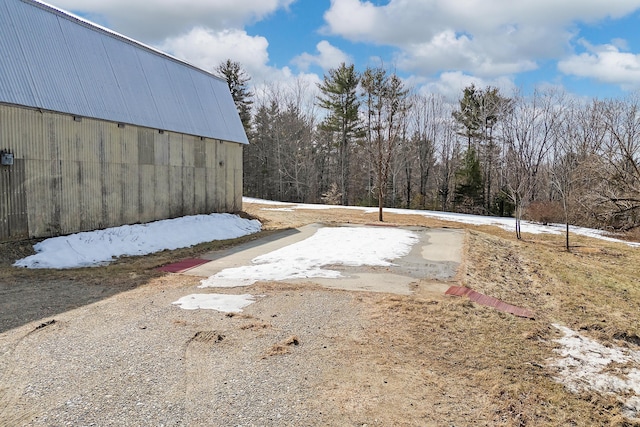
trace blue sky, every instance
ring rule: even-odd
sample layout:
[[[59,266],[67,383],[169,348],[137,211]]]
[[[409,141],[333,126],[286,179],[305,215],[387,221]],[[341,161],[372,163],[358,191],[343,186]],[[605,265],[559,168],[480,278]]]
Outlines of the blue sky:
[[[368,65],[381,65],[394,70],[418,91],[437,92],[455,99],[467,84],[496,86],[506,93],[519,88],[529,91],[536,87],[557,86],[577,95],[589,97],[618,97],[640,89],[640,0],[256,0],[49,0],[53,5],[77,14],[206,69],[211,70],[227,57],[240,62],[252,77],[255,85],[290,82],[297,79],[308,82],[313,88],[327,70],[337,66],[343,61],[354,63],[360,71]]]

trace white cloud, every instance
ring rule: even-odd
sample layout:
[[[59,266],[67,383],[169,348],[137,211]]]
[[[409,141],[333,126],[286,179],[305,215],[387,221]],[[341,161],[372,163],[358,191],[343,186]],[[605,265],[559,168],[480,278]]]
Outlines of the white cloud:
[[[313,92],[320,79],[316,74],[304,73],[294,74],[289,67],[277,68],[269,66],[268,42],[266,38],[259,36],[250,36],[243,30],[236,29],[216,31],[204,28],[195,28],[184,35],[167,39],[164,43],[158,46],[159,49],[212,73],[220,63],[228,59],[239,62],[251,78],[249,84],[256,94],[266,91],[272,91],[274,87],[280,86],[279,91],[292,91],[295,86],[299,87],[304,86],[309,87]]]
[[[350,56],[338,48],[332,45],[327,40],[323,40],[316,45],[318,55],[313,55],[306,52],[294,58],[292,62],[298,66],[302,70],[307,70],[312,65],[318,65],[324,70],[337,67],[342,63],[350,63],[351,61]]]
[[[191,0],[49,0],[56,6],[76,13],[80,13],[92,20],[128,36],[150,43],[158,42],[169,36],[174,36],[185,33],[194,27],[204,27],[220,30],[227,28],[240,28],[247,23],[259,21],[280,8],[287,8],[294,0],[217,0],[213,1]]]
[[[262,74],[267,65],[269,58],[267,49],[269,42],[262,36],[250,36],[243,30],[236,29],[216,31],[210,29],[198,27],[183,35],[167,39],[158,48],[208,71],[213,71],[222,61],[229,59],[239,62],[247,70],[250,75]]]
[[[507,77],[500,77],[492,79],[484,79],[458,71],[453,72],[445,72],[439,75],[439,79],[423,84],[420,91],[426,93],[435,93],[443,95],[448,101],[453,102],[457,101],[460,97],[463,89],[473,84],[478,87],[497,87],[503,95],[508,96],[515,92],[516,87],[512,79]]]
[[[537,68],[535,62],[515,54],[507,55],[511,50],[507,44],[502,43],[503,49],[494,53],[494,41],[485,43],[472,39],[466,35],[456,35],[453,31],[447,30],[434,36],[429,42],[407,45],[397,58],[397,63],[400,68],[411,70],[425,74],[431,74],[443,69],[468,71],[480,76],[492,76],[512,74]]]
[[[477,35],[490,33],[505,29],[516,32],[528,27],[540,27],[550,30],[566,26],[578,21],[589,22],[608,17],[618,18],[632,12],[640,7],[640,0],[605,2],[598,0],[565,0],[560,2],[556,0],[462,0],[458,1],[444,0],[390,0],[388,4],[383,6],[376,6],[368,1],[354,0],[332,0],[331,6],[324,16],[327,26],[326,31],[343,36],[351,40],[372,42],[395,45],[422,42],[447,29]]]
[[[636,89],[640,88],[640,54],[624,52],[614,44],[609,44],[593,46],[585,42],[581,43],[587,48],[586,52],[566,58],[558,63],[558,69],[564,74],[590,78],[603,82],[618,85],[624,89]],[[620,46],[620,41],[615,41],[616,45]]]
[[[623,50],[629,50],[629,45],[627,40],[620,38],[615,38],[611,40],[611,44],[617,47],[618,49]]]
[[[338,35],[353,41],[373,43],[396,47],[401,51],[397,59],[399,66],[407,70],[423,73],[432,73],[437,70],[458,70],[486,77],[517,73],[535,69],[537,60],[562,57],[569,49],[569,42],[574,36],[574,25],[578,22],[590,22],[608,17],[617,18],[632,12],[640,7],[640,0],[621,2],[603,2],[599,0],[567,0],[560,2],[556,0],[467,0],[463,1],[437,0],[412,1],[408,0],[390,0],[388,4],[377,7],[370,2],[358,0],[332,0],[331,6],[324,16],[327,25],[324,30],[328,34]]]

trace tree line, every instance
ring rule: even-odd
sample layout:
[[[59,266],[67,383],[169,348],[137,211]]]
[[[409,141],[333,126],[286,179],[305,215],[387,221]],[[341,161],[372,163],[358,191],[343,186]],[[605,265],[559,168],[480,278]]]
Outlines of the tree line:
[[[518,225],[522,217],[544,222],[561,222],[613,230],[630,230],[640,226],[640,97],[636,94],[620,99],[589,100],[577,99],[557,90],[537,90],[527,96],[517,93],[506,97],[496,88],[470,86],[464,89],[457,104],[451,104],[438,94],[416,93],[393,72],[381,67],[369,67],[363,73],[344,63],[326,73],[317,88],[310,88],[298,79],[286,85],[266,85],[256,94],[247,89],[250,78],[238,63],[226,60],[215,71],[229,83],[250,142],[244,150],[244,195],[282,201],[349,205],[378,206],[382,221],[382,207],[414,208],[500,216],[514,216]]]

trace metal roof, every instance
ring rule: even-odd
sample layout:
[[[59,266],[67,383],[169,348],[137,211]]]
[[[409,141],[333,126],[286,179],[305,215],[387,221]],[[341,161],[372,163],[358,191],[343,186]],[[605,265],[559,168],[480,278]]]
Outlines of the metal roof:
[[[194,66],[78,17],[35,0],[0,0],[0,102],[171,131],[241,143],[249,143],[226,82]]]

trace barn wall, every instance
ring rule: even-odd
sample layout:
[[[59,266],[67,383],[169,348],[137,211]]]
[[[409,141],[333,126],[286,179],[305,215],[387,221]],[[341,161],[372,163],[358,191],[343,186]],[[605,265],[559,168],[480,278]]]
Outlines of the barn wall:
[[[0,104],[0,149],[14,153],[14,166],[0,166],[0,241],[28,237],[46,237],[135,223],[203,213],[236,211],[241,209],[242,185],[242,144],[153,129],[126,125],[93,119]]]

